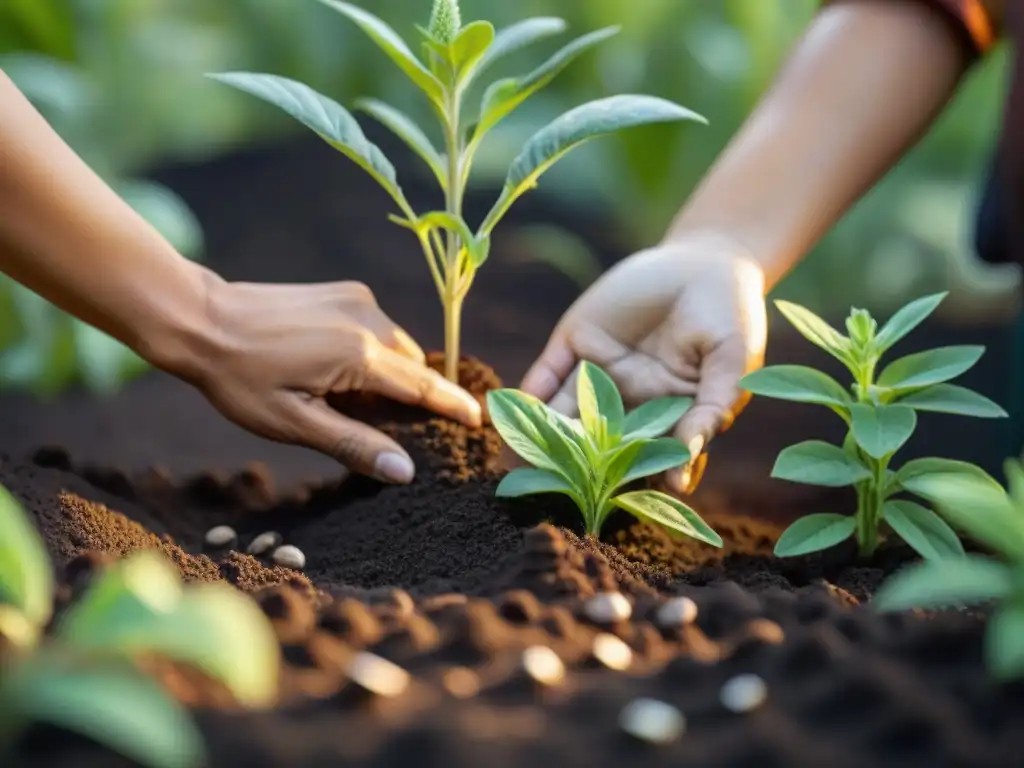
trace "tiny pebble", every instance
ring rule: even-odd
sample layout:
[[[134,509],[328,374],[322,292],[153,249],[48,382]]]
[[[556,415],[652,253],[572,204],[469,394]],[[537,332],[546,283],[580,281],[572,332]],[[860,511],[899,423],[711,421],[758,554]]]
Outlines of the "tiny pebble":
[[[205,537],[206,544],[212,547],[219,548],[227,547],[237,541],[237,535],[234,529],[229,526],[221,525],[209,529]]]
[[[252,541],[247,550],[248,554],[258,556],[262,555],[281,544],[283,539],[279,533],[275,532],[266,532],[258,536]]]
[[[463,667],[456,667],[449,670],[444,674],[443,683],[447,691],[456,698],[465,699],[473,697],[479,693],[481,686],[480,678],[473,670]]]
[[[272,557],[273,561],[278,565],[296,570],[300,570],[304,568],[306,563],[306,559],[304,553],[296,547],[291,545],[284,545],[274,550]]]
[[[533,679],[542,684],[552,686],[559,684],[565,678],[565,667],[560,657],[551,649],[545,646],[532,646],[524,651],[522,655],[522,663],[525,670]]]
[[[589,599],[585,605],[585,613],[589,619],[600,624],[610,624],[629,619],[632,613],[632,607],[627,598],[619,592],[608,592],[599,594]]]
[[[349,665],[347,671],[348,676],[359,685],[369,691],[378,695],[391,698],[401,695],[408,687],[411,679],[409,673],[394,663],[369,652],[358,652]]]
[[[744,713],[752,711],[763,704],[767,698],[768,693],[767,686],[764,680],[755,674],[744,674],[732,678],[724,684],[720,692],[720,701],[725,708],[735,713]]]
[[[632,648],[617,636],[606,633],[602,633],[595,637],[592,649],[593,656],[604,665],[610,669],[620,671],[627,669],[631,665],[633,658]]]
[[[667,744],[681,737],[686,727],[685,717],[678,709],[664,702],[646,698],[640,698],[631,702],[622,710],[619,720],[620,727],[627,733],[638,739],[657,744]]]
[[[656,616],[657,623],[663,627],[674,628],[693,623],[696,619],[698,611],[697,604],[691,599],[687,597],[676,597],[665,602],[658,610]]]

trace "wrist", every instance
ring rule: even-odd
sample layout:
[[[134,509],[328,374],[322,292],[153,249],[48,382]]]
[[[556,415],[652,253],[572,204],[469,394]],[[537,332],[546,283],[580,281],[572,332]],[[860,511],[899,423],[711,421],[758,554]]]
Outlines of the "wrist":
[[[764,252],[751,247],[746,240],[728,231],[717,229],[696,229],[673,227],[665,236],[660,245],[668,248],[684,246],[687,251],[719,254],[743,265],[744,271],[752,275],[757,275],[760,282],[764,283],[764,293],[769,292],[775,283],[768,278],[773,272],[775,260],[765,257]]]

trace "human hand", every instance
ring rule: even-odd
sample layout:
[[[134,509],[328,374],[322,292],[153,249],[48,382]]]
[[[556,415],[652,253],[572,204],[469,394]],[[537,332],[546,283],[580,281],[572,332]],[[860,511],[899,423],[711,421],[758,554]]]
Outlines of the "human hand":
[[[409,483],[416,471],[408,454],[391,437],[335,410],[326,403],[327,395],[360,390],[428,409],[474,427],[481,423],[480,405],[471,395],[426,366],[422,349],[380,309],[370,289],[358,282],[299,285],[229,283],[208,272],[205,316],[187,355],[177,355],[164,367],[195,384],[221,413],[249,431],[276,441],[310,447],[338,460],[348,469],[391,483]]]
[[[743,374],[762,365],[767,334],[763,271],[744,249],[724,237],[692,236],[639,252],[610,269],[579,298],[558,323],[544,351],[524,378],[521,387],[566,415],[578,416],[575,389],[576,372],[582,359],[600,366],[614,379],[628,407],[666,396],[695,396],[694,404],[675,428],[675,435],[691,450],[691,463],[668,474],[665,479],[670,492],[689,493],[696,487],[706,463],[705,447],[714,435],[728,428],[750,398],[737,386]]]

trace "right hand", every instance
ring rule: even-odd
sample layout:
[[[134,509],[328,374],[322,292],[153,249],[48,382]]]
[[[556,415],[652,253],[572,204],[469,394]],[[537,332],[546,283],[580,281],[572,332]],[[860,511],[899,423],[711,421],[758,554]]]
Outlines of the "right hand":
[[[724,236],[694,235],[642,251],[619,263],[585,291],[558,323],[543,353],[524,378],[521,387],[570,417],[578,414],[575,389],[576,371],[582,359],[602,367],[616,382],[628,407],[663,396],[694,396],[694,404],[675,428],[675,435],[691,450],[691,462],[666,476],[669,491],[681,494],[693,491],[707,462],[702,450],[714,435],[728,428],[750,398],[738,386],[741,376],[763,364],[766,339],[765,279],[763,271],[746,250]]]

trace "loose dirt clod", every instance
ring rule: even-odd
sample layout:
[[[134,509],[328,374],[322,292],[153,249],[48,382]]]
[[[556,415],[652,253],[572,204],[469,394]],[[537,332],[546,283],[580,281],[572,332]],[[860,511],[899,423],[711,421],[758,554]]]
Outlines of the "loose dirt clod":
[[[546,686],[556,686],[564,680],[565,674],[565,666],[561,659],[551,648],[544,646],[533,646],[525,650],[522,655],[522,664],[525,671],[536,681]]]
[[[620,671],[627,669],[632,664],[633,656],[632,649],[622,640],[613,634],[603,633],[594,638],[592,650],[593,657],[609,669]]]
[[[622,594],[618,592],[600,593],[589,600],[585,603],[584,611],[587,617],[598,624],[610,624],[630,619],[632,612],[632,607],[628,599]]]
[[[278,532],[266,532],[259,535],[252,541],[247,549],[247,553],[256,556],[260,556],[281,545],[283,538]]]
[[[686,724],[685,717],[678,709],[666,703],[648,698],[641,698],[633,701],[622,710],[619,721],[620,727],[627,733],[640,740],[656,744],[668,744],[680,738],[685,730]]]
[[[767,698],[768,692],[766,682],[760,677],[753,674],[743,674],[732,678],[724,684],[720,692],[720,701],[725,708],[737,714],[749,712],[762,705]]]
[[[222,525],[211,528],[205,535],[205,541],[208,546],[218,549],[232,547],[237,541],[237,532],[231,527],[226,525]]]
[[[698,612],[698,608],[695,602],[687,597],[676,597],[665,602],[657,611],[656,620],[659,625],[665,628],[676,628],[695,622]]]
[[[279,565],[296,570],[300,570],[304,568],[306,563],[306,559],[304,553],[296,547],[291,545],[284,545],[275,549],[272,556],[272,560]]]
[[[348,666],[347,674],[356,683],[367,690],[380,696],[391,698],[401,695],[408,687],[411,680],[410,674],[397,665],[381,657],[363,650],[356,655]]]

